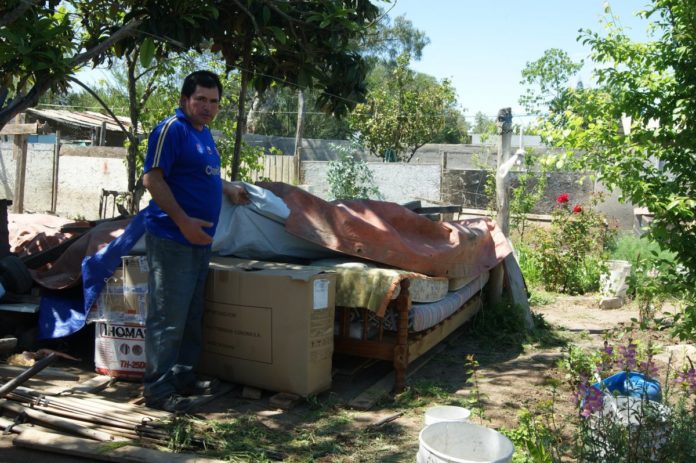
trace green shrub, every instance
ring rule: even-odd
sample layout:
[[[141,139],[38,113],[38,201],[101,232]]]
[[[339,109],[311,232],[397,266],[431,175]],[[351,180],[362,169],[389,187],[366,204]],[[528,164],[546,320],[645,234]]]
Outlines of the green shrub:
[[[551,227],[547,230],[539,230],[539,237],[534,246],[536,264],[546,290],[570,294],[582,294],[599,289],[600,276],[603,271],[607,247],[612,241],[615,232],[607,223],[603,216],[595,211],[591,207],[578,204],[571,206],[569,194],[562,194],[556,200],[557,204],[552,213]]]
[[[339,160],[329,162],[327,177],[330,187],[330,193],[333,199],[357,199],[378,198],[382,197],[379,190],[375,185],[374,179],[372,173],[366,163],[357,156],[354,147],[333,146],[339,154]]]

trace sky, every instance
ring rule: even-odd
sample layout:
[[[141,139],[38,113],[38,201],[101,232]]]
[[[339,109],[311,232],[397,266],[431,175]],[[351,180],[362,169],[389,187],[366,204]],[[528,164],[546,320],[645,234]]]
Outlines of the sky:
[[[466,118],[472,118],[478,111],[493,118],[501,108],[512,107],[513,117],[524,118],[524,111],[517,102],[524,89],[520,84],[522,70],[527,62],[536,61],[547,49],[558,48],[567,52],[574,61],[588,57],[589,49],[576,41],[580,28],[601,32],[600,18],[604,11],[605,0],[392,0],[392,4],[383,4],[391,18],[403,15],[412,22],[414,27],[424,32],[430,40],[420,61],[412,62],[412,68],[440,79],[449,78],[456,89],[460,106],[466,109]],[[644,39],[647,22],[633,15],[647,4],[646,0],[613,0],[608,3],[630,37],[636,40]],[[591,85],[591,64],[587,64],[578,76],[585,86]]]

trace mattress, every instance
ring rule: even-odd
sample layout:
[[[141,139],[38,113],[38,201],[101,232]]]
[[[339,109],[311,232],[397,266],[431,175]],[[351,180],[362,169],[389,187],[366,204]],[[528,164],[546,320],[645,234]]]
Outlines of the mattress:
[[[489,278],[489,272],[484,272],[464,286],[456,291],[449,292],[444,298],[438,301],[429,303],[412,303],[411,309],[409,313],[409,331],[417,332],[425,330],[434,326],[446,319],[459,309],[466,302],[482,290]],[[385,316],[385,328],[391,330],[396,330],[396,314],[390,309]]]
[[[413,302],[426,303],[438,301],[446,297],[448,293],[449,281],[446,277],[433,277],[397,269],[377,268],[371,263],[359,262],[337,259],[325,259],[310,262],[312,266],[318,266],[331,269],[337,272],[336,291],[336,305],[344,307],[364,307],[380,316],[385,314],[390,301],[396,299],[400,291],[400,282],[404,279],[410,279],[409,293]]]
[[[470,299],[480,293],[489,278],[489,272],[486,271],[458,290],[450,292],[441,300],[430,303],[412,303],[411,309],[409,313],[408,328],[410,332],[417,332],[426,330],[438,324],[449,317]],[[362,323],[359,316],[359,312],[356,308],[351,315],[351,320],[349,330],[349,337],[357,339],[362,338]],[[391,331],[397,331],[397,315],[391,306],[387,311],[384,318],[384,329]],[[369,311],[368,339],[377,334],[380,319],[375,313]],[[340,325],[337,320],[335,327],[335,334],[339,334]]]

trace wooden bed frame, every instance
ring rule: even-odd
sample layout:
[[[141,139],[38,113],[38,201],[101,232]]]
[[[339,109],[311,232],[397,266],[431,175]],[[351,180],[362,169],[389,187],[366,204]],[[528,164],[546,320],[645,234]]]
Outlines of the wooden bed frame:
[[[366,309],[358,309],[362,329],[361,340],[349,336],[352,308],[336,307],[336,318],[339,324],[338,332],[334,337],[334,352],[336,353],[393,362],[395,373],[395,381],[394,392],[398,393],[404,390],[406,381],[406,371],[409,364],[435,346],[477,313],[482,306],[482,296],[480,292],[470,299],[449,317],[438,324],[426,330],[418,332],[408,332],[408,314],[412,303],[409,292],[410,280],[401,280],[401,289],[397,298],[390,303],[397,316],[397,329],[395,333],[384,329],[384,319],[380,320],[376,334],[369,339],[369,317],[371,313]],[[498,280],[498,270],[502,270],[502,264],[491,270],[491,280],[487,286],[487,292]]]

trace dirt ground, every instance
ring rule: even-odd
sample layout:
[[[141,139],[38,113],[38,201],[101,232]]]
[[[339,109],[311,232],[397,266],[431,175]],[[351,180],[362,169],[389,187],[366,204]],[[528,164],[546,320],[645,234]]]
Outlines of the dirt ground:
[[[461,397],[463,402],[480,407],[482,413],[471,420],[495,429],[516,427],[519,411],[524,407],[532,409],[541,401],[552,399],[553,393],[549,384],[563,377],[555,365],[564,353],[561,345],[512,347],[472,340],[467,327],[462,327],[439,346],[429,360],[410,373],[408,384],[418,390],[434,385],[444,394],[440,399],[451,403],[451,397]],[[332,438],[340,440],[345,446],[356,445],[356,454],[335,456],[327,454],[314,460],[325,462],[352,461],[413,461],[418,448],[418,435],[423,426],[423,412],[439,400],[437,396],[416,405],[398,400],[385,399],[368,411],[349,411],[350,427],[336,433]],[[638,318],[637,308],[629,305],[615,310],[599,310],[597,296],[558,296],[552,303],[532,308],[534,312],[543,315],[545,322],[558,329],[553,331],[558,337],[588,348],[602,346],[603,334],[622,326],[629,326],[632,318]],[[267,428],[290,432],[295,428],[305,426],[312,417],[312,403],[301,403],[287,412],[268,405],[271,394],[265,392],[260,400],[249,400],[241,398],[241,387],[237,387],[233,392],[207,404],[196,410],[197,416],[207,420],[222,420],[245,414],[255,414]],[[335,373],[332,390],[317,397],[318,402],[330,400],[343,405],[389,372],[389,365],[382,362],[367,364],[348,358],[334,361]],[[379,428],[390,426],[394,441],[384,443],[382,453],[363,455],[352,433],[364,432],[381,419],[399,414],[398,418]],[[12,436],[4,435],[0,437],[0,462],[67,462],[84,460],[76,458],[20,449],[12,446]],[[105,391],[105,395],[121,401],[139,396],[138,384],[120,382]],[[696,352],[695,346],[680,346],[666,335],[666,331],[658,334],[664,347],[657,359],[666,362],[670,352],[686,348]],[[556,402],[559,411],[571,412],[570,392],[561,387]],[[79,369],[81,380],[94,375],[88,364]],[[475,375],[471,375],[471,364],[465,359],[472,354],[478,364]]]

